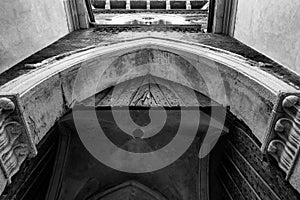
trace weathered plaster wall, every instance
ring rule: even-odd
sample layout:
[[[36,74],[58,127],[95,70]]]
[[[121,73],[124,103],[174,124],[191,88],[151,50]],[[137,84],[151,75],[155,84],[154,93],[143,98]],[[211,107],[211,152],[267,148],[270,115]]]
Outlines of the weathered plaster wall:
[[[32,54],[41,49],[65,35],[69,32],[68,29],[65,11],[63,5],[63,0],[41,0],[37,1],[33,0],[17,0],[13,1],[7,0],[1,0],[0,3],[0,73]]]
[[[238,5],[234,36],[235,38],[248,45],[265,54],[280,63],[286,66],[300,74],[300,0],[263,0],[265,1],[257,0],[239,0]]]

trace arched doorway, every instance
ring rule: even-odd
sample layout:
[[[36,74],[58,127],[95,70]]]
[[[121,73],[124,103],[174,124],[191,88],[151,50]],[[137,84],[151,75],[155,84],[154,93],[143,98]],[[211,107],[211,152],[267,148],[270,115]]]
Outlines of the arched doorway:
[[[219,108],[220,114],[226,113],[226,108],[212,101],[206,96],[180,84],[149,75],[146,75],[126,81],[100,92],[94,96],[80,102],[74,107],[72,112],[63,117],[58,123],[58,132],[60,144],[56,158],[56,162],[48,192],[48,199],[91,199],[98,194],[107,193],[119,185],[131,180],[136,181],[151,188],[152,193],[159,193],[165,199],[209,199],[210,193],[210,185],[214,185],[212,192],[221,196],[220,192],[214,189],[218,183],[209,175],[216,173],[209,168],[209,155],[199,159],[199,152],[212,120],[219,120],[211,118],[211,107]],[[105,151],[109,146],[101,142],[106,136],[112,144],[116,146],[108,155],[101,154],[102,159],[90,146],[105,146],[104,149],[96,149],[96,151]],[[183,120],[184,111],[193,116],[193,112],[198,112],[201,120],[193,122],[194,118],[188,118],[188,122]],[[92,112],[96,112],[97,120],[105,135],[100,134],[96,124],[89,122],[93,121]],[[136,158],[130,154],[122,153],[122,151],[144,154],[141,158]],[[138,192],[140,196],[131,198],[148,199],[150,194]],[[165,147],[176,140],[179,134],[184,134],[175,146]],[[225,127],[214,127],[216,131],[220,131],[223,135],[229,130]],[[118,199],[119,192],[106,196],[105,199]],[[169,161],[172,157],[167,151],[173,151],[176,159]],[[122,194],[126,196],[131,187],[127,187]],[[118,122],[118,112],[125,112],[121,114],[122,120]],[[188,106],[181,105],[188,99],[190,103]],[[149,152],[155,159],[147,160]],[[84,113],[78,118],[74,112]],[[91,138],[95,143],[88,142],[85,138]],[[77,124],[88,125],[82,129]],[[130,120],[125,119],[128,110]],[[137,123],[138,128],[129,123]],[[183,139],[190,140],[187,144]],[[161,117],[164,114],[166,118]],[[98,135],[101,139],[97,139]]]
[[[97,194],[90,199],[109,200],[113,199],[118,200],[130,199],[135,200],[145,199],[154,200],[166,200],[162,195],[139,183],[134,181],[129,181],[110,189],[103,193]]]
[[[282,99],[281,91],[297,92],[294,87],[269,73],[259,69],[240,56],[202,45],[177,41],[173,40],[149,37],[93,48],[77,53],[41,63],[41,67],[6,84],[1,87],[1,108],[6,119],[19,122],[23,129],[18,132],[20,137],[15,138],[14,143],[10,144],[8,161],[13,161],[15,168],[8,168],[10,162],[2,162],[5,175],[3,185],[7,184],[15,174],[23,177],[24,183],[20,182],[10,185],[14,188],[9,190],[7,197],[27,195],[33,186],[39,186],[42,182],[37,180],[50,172],[41,175],[40,167],[49,172],[53,169],[50,163],[55,160],[65,163],[63,158],[68,158],[68,148],[64,148],[60,157],[54,156],[56,142],[51,143],[51,131],[56,136],[64,136],[58,139],[60,147],[68,147],[68,143],[75,145],[67,139],[68,135],[57,133],[69,133],[65,130],[60,132],[58,128],[64,127],[64,123],[72,123],[67,130],[71,131],[71,138],[76,135],[75,125],[72,132],[72,124],[75,104],[84,103],[80,108],[89,107],[89,97],[107,91],[104,96],[108,96],[110,88],[135,79],[150,75],[164,81],[178,84],[182,87],[173,87],[175,92],[163,93],[173,95],[178,94],[177,90],[187,91],[181,88],[186,88],[196,95],[198,101],[190,101],[184,94],[180,98],[184,104],[180,108],[196,106],[201,112],[201,105],[214,101],[219,103],[222,108],[229,107],[229,113],[226,120],[232,116],[232,124],[229,130],[230,134],[223,135],[229,140],[225,144],[226,152],[220,143],[216,146],[221,150],[214,155],[221,155],[225,153],[225,159],[212,157],[207,161],[198,160],[199,148],[194,151],[192,163],[202,167],[187,171],[193,175],[193,186],[188,187],[194,191],[190,193],[183,189],[178,190],[195,196],[206,195],[200,199],[208,199],[210,195],[222,196],[206,189],[222,189],[229,199],[241,197],[245,199],[283,199],[289,195],[279,195],[287,192],[297,199],[296,195],[289,185],[284,182],[279,170],[275,169],[275,175],[270,176],[271,169],[262,162],[262,145],[268,144],[269,129],[273,126],[272,111]],[[134,106],[148,106],[155,102],[155,95],[151,91],[140,94],[137,99],[122,98],[121,106],[134,102]],[[83,178],[71,194],[75,195],[91,182],[92,194],[113,188],[116,184],[101,188],[90,175],[88,179]],[[169,199],[172,194],[183,195],[176,190],[158,191],[162,188],[158,183],[154,189]],[[131,142],[122,148],[133,150],[146,150]],[[53,199],[60,198],[62,188],[52,187],[55,195]],[[7,130],[5,125],[4,140],[14,132]],[[181,174],[170,175],[171,169],[162,175],[169,175],[169,180]],[[35,163],[24,159],[30,156],[36,156]],[[218,176],[212,177],[210,172],[215,170],[221,172]],[[151,188],[151,182],[137,180],[143,184]],[[117,183],[121,184],[136,177],[128,177]],[[170,112],[176,112],[176,101],[167,103],[175,106]],[[208,165],[214,161],[221,163],[221,171],[217,169],[217,163]],[[21,173],[17,173],[23,162],[27,162]],[[219,179],[220,187],[209,185]],[[63,169],[67,166],[71,166],[71,170],[76,169],[75,165],[67,165],[56,168]],[[95,107],[99,99],[95,98],[90,105]],[[63,177],[65,170],[57,174],[55,169],[56,177]],[[20,142],[25,150],[20,151],[15,145],[19,146]],[[41,188],[49,189],[46,182]],[[195,169],[205,169],[203,174]],[[79,151],[74,158],[79,155],[85,151]],[[210,109],[214,108],[213,104],[208,104]],[[26,176],[35,178],[32,182]],[[211,119],[208,111],[206,119]],[[144,135],[139,131],[136,136]],[[153,88],[149,81],[148,88]],[[88,124],[90,121],[79,120]],[[160,89],[168,91],[168,87]],[[271,177],[281,177],[276,180]],[[30,186],[25,183],[35,183]],[[275,185],[285,185],[279,188]],[[43,189],[40,194],[46,194]],[[206,181],[211,178],[210,184]],[[209,102],[205,96],[209,96]],[[100,109],[102,114],[106,112]],[[58,178],[58,181],[66,180]],[[81,162],[83,165],[89,163]],[[89,172],[100,172],[87,170]],[[60,126],[56,126],[59,121]]]

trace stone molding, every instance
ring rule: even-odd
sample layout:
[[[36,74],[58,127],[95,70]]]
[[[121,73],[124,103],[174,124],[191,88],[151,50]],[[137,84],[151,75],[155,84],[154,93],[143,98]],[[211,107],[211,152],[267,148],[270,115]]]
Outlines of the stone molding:
[[[136,181],[128,181],[116,186],[109,189],[101,193],[93,195],[91,199],[105,199],[111,197],[111,196],[117,199],[131,199],[139,195],[143,196],[142,194],[144,193],[148,200],[167,200],[163,195],[159,193]],[[127,190],[131,191],[133,190],[137,194],[133,194],[132,192],[123,192]]]
[[[297,92],[295,88],[282,81],[276,77],[254,66],[241,56],[218,49],[190,42],[183,42],[179,40],[151,37],[128,40],[114,44],[92,48],[86,50],[81,52],[72,54],[57,61],[49,60],[49,62],[45,61],[39,64],[44,66],[30,74],[26,74],[11,81],[0,87],[0,92],[14,92],[20,94],[20,101],[25,109],[25,117],[30,123],[30,134],[39,133],[40,137],[35,140],[37,144],[40,139],[66,111],[63,107],[72,107],[72,102],[73,82],[81,66],[91,66],[92,72],[86,75],[91,77],[90,81],[81,83],[82,87],[81,93],[77,97],[76,101],[81,101],[101,91],[93,91],[94,86],[89,85],[97,81],[93,70],[101,70],[101,68],[110,66],[117,58],[128,53],[144,49],[158,49],[161,51],[167,51],[180,56],[185,59],[193,65],[204,70],[209,70],[210,67],[199,63],[210,61],[219,71],[227,85],[226,87],[230,92],[231,98],[227,103],[222,99],[216,99],[212,96],[211,98],[217,102],[231,107],[231,111],[239,118],[243,120],[252,129],[254,134],[262,144],[266,141],[266,132],[272,109],[282,91]],[[116,84],[126,80],[120,79],[120,76],[109,79],[113,82],[103,84],[103,87],[97,89],[103,90],[112,84]],[[243,99],[236,99],[243,94],[253,105],[251,110],[258,110],[249,113]],[[49,118],[46,125],[37,125],[42,121],[38,118],[49,112],[53,112],[53,115],[47,115]],[[41,103],[35,106],[31,99],[38,98],[42,98],[41,93],[48,94]],[[201,86],[196,86],[192,89],[207,95]],[[134,78],[145,74],[136,74],[132,75],[128,74],[127,77]],[[55,106],[49,110],[43,110],[45,105],[51,105]],[[42,113],[36,119],[33,113]],[[257,113],[261,108],[266,111]],[[217,94],[213,94],[217,98],[221,97]],[[94,68],[97,66],[103,66],[100,68]],[[160,63],[156,63],[150,65],[157,65]],[[155,76],[160,74],[151,74]]]
[[[203,32],[203,29],[201,25],[196,25],[198,26],[192,25],[164,25],[163,27],[154,25],[141,25],[143,24],[137,25],[99,25],[95,24],[94,26],[100,31],[110,32],[114,33],[112,32],[145,32],[149,31],[154,32],[170,32],[175,30],[177,32]]]
[[[17,101],[17,95],[0,95],[0,161],[1,171],[4,177],[0,181],[0,193],[2,193],[7,183],[11,183],[11,177],[18,172],[21,165],[26,158],[30,157],[35,156],[37,152],[35,147],[28,132],[26,124],[22,116],[22,112]]]
[[[277,104],[274,108],[272,115],[272,119],[270,123],[269,130],[267,137],[267,141],[263,148],[265,153],[273,157],[277,162],[280,169],[284,172],[286,181],[293,179],[294,169],[300,167],[297,163],[299,155],[300,147],[300,93],[285,93],[281,94]],[[300,190],[297,186],[293,186],[299,191]]]

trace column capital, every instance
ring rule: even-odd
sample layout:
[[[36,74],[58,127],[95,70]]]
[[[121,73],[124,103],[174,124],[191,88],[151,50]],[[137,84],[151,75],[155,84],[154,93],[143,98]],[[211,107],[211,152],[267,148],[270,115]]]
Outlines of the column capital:
[[[25,160],[26,158],[35,156],[37,153],[33,140],[33,138],[29,135],[28,126],[23,117],[21,108],[18,102],[17,95],[0,95],[0,168],[0,193],[2,193],[6,185],[11,183],[11,179],[19,170],[21,165]]]

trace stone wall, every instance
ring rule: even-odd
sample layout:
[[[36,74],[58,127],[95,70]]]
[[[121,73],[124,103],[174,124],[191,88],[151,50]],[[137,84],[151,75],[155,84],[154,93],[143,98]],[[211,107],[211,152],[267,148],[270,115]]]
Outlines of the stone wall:
[[[39,1],[31,0],[24,1],[20,0],[13,1],[5,0],[0,2],[0,73],[6,70],[25,58],[57,40],[65,35],[69,32],[68,29],[66,15],[63,4],[63,0],[50,0],[52,1],[42,0]]]
[[[277,61],[278,62],[286,66],[300,74],[300,22],[299,24],[300,16],[300,1],[296,0],[292,0],[288,1],[284,0],[264,0],[266,1],[254,0],[250,1],[246,0],[239,0],[238,4],[234,35],[235,38]]]
[[[263,200],[296,200],[300,198],[299,193],[285,180],[285,176],[279,168],[276,163],[264,162],[263,155],[259,148],[260,144],[246,127],[241,126],[237,119],[230,119],[231,126],[230,131],[219,143],[221,162],[218,167],[218,173],[216,174],[224,190],[224,199]],[[270,161],[272,159],[264,159]]]

